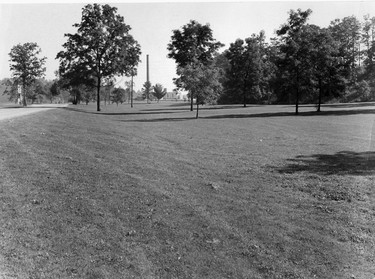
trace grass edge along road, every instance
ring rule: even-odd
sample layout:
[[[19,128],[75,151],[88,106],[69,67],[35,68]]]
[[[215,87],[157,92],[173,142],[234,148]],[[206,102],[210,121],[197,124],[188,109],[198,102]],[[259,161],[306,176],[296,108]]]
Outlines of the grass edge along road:
[[[280,278],[374,278],[374,177],[373,114],[371,106],[334,108],[324,115],[312,115],[310,106],[298,117],[288,114],[288,106],[256,106],[245,109],[228,107],[215,110],[207,108],[201,111],[202,118],[197,121],[184,105],[141,105],[135,110],[109,106],[100,114],[85,106],[52,110],[0,122],[0,196],[1,202],[0,277],[9,278]]]

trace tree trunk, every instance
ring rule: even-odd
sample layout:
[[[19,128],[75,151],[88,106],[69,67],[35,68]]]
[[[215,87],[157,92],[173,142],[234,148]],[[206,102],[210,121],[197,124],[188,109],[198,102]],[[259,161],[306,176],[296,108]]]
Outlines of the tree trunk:
[[[132,96],[130,96],[131,100],[131,108],[133,108],[133,75],[132,73],[131,80],[131,91],[130,95]]]
[[[298,115],[299,111],[298,112],[299,106],[299,72],[297,72],[296,81],[297,81],[296,86],[296,103],[295,114]]]
[[[245,83],[243,90],[243,107],[246,107],[247,106],[246,101],[246,93],[247,87]]]
[[[28,106],[27,105],[26,98],[26,88],[25,81],[23,81],[22,87],[23,93],[22,91],[23,98],[22,102],[24,107]]]
[[[322,83],[320,78],[319,80],[319,92],[318,105],[317,112],[320,112],[321,111],[321,107],[322,91]]]
[[[298,115],[299,111],[298,112],[299,104],[299,87],[297,84],[296,91],[296,101],[295,114]]]
[[[100,111],[100,90],[101,84],[101,80],[98,76],[97,89],[97,111]]]
[[[190,94],[191,106],[190,111],[193,111],[193,95],[191,92]]]
[[[197,105],[196,112],[196,119],[198,119],[198,115],[199,107],[198,97],[197,96],[196,103],[196,107]]]

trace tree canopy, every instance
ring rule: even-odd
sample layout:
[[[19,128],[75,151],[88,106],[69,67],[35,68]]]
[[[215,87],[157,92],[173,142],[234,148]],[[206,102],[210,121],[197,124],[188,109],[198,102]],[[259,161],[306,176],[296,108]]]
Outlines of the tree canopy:
[[[290,10],[288,22],[281,27],[276,33],[280,38],[281,42],[280,46],[280,50],[283,55],[280,61],[280,65],[283,69],[285,80],[290,83],[290,88],[295,91],[295,100],[296,106],[295,113],[298,114],[298,108],[300,99],[301,87],[304,79],[309,75],[308,71],[310,70],[308,58],[309,50],[309,45],[307,41],[309,38],[303,27],[305,26],[308,18],[312,11],[309,9],[305,11],[299,9],[296,11]]]
[[[202,64],[205,65],[212,63],[215,54],[220,47],[224,46],[222,43],[214,39],[212,30],[209,25],[210,24],[203,25],[192,19],[188,24],[184,25],[180,30],[173,30],[173,34],[170,42],[167,47],[168,52],[168,57],[174,59],[179,68],[184,67],[197,61]],[[176,86],[178,87],[182,84],[178,77],[175,81]],[[191,98],[191,110],[193,110],[193,98]],[[182,70],[176,73],[181,77]]]
[[[97,110],[100,111],[100,89],[104,79],[111,79],[118,75],[123,75],[127,76],[134,75],[134,70],[139,61],[139,57],[141,53],[140,46],[134,38],[129,34],[130,26],[124,23],[124,19],[121,15],[117,14],[117,8],[108,5],[92,4],[88,4],[82,10],[82,17],[81,22],[72,26],[77,28],[77,33],[73,34],[64,34],[69,39],[63,46],[65,50],[58,53],[56,58],[60,60],[60,75],[68,79],[72,86],[82,84],[82,83],[97,87]]]
[[[159,100],[163,98],[167,93],[167,89],[165,88],[160,84],[155,84],[157,85],[153,86],[153,94],[157,99],[159,103]]]
[[[23,91],[22,89],[23,99],[22,97],[23,106],[27,106],[26,97],[26,92],[29,86],[31,86],[36,80],[44,75],[46,69],[44,65],[46,61],[46,57],[39,57],[41,52],[41,48],[35,43],[25,43],[23,44],[19,44],[13,47],[12,48],[9,54],[10,58],[10,68],[15,84],[22,85]]]
[[[225,83],[228,93],[238,100],[237,96],[242,98],[242,100],[245,108],[250,96],[254,100],[259,98],[261,94],[260,92],[260,88],[264,65],[262,58],[263,54],[262,43],[263,45],[264,34],[261,32],[258,36],[254,34],[251,37],[244,40],[238,39],[230,45],[229,49],[224,53],[229,62],[230,66],[227,72],[227,79]]]
[[[191,99],[196,98],[196,119],[199,115],[199,105],[215,101],[220,93],[221,93],[222,87],[220,80],[221,73],[220,69],[211,64],[207,65],[197,60],[183,67],[182,66],[178,67],[177,72],[181,77],[180,81],[182,88],[190,92],[191,96],[190,97]]]

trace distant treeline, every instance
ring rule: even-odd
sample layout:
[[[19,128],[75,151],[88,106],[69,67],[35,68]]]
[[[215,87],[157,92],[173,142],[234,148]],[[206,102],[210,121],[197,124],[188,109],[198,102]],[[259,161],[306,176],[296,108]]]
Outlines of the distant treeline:
[[[192,99],[197,99],[197,104],[210,103],[228,104],[233,103],[283,104],[281,103],[296,104],[296,113],[298,113],[298,103],[316,103],[319,112],[321,102],[336,102],[375,101],[375,17],[366,16],[360,21],[354,16],[333,20],[328,27],[324,28],[307,23],[312,10],[289,11],[289,18],[276,32],[277,36],[267,41],[264,30],[243,39],[239,38],[223,51],[218,52],[224,45],[214,39],[209,24],[203,25],[193,20],[178,30],[172,30],[171,42],[167,46],[169,58],[175,59],[177,64],[176,93],[179,88],[188,91],[191,96],[191,110],[193,105]],[[124,23],[122,17],[105,18],[116,13],[117,9],[108,5],[86,5],[84,10],[90,13],[90,17],[82,17],[93,26],[85,29],[78,29],[77,34],[67,34],[68,40],[63,46],[64,51],[60,51],[56,58],[60,59],[60,66],[53,81],[43,80],[45,58],[36,59],[41,50],[35,43],[14,46],[11,51],[13,78],[1,80],[1,84],[7,86],[4,94],[8,94],[10,100],[16,101],[20,98],[19,89],[20,85],[28,102],[41,102],[47,99],[51,102],[65,102],[69,100],[74,103],[96,101],[100,111],[100,101],[120,103],[127,102],[135,97],[150,99],[154,96],[159,99],[167,93],[159,83],[156,95],[151,92],[155,85],[145,83],[141,92],[134,92],[132,82],[128,82],[125,89],[116,88],[115,75],[133,76],[137,74],[137,67],[141,53],[139,44],[128,32],[131,28]],[[86,26],[85,20],[76,26]],[[116,24],[118,29],[114,30],[111,24]],[[97,17],[97,12],[103,13],[101,17]],[[34,71],[23,71],[28,67]],[[114,38],[113,44],[107,41]],[[119,33],[126,39],[120,39]],[[113,13],[102,12],[107,10]],[[92,55],[98,53],[103,55]]]
[[[271,39],[269,44],[265,40],[265,35],[263,31],[258,34],[254,34],[245,39],[238,39],[229,46],[224,52],[217,54],[214,60],[215,65],[222,69],[223,75],[221,79],[223,90],[217,101],[221,103],[265,103],[269,104],[282,103],[317,103],[333,101],[343,102],[364,101],[375,101],[375,17],[365,16],[361,22],[354,16],[333,20],[327,28],[323,28],[307,23],[308,18],[312,11],[292,10],[289,14],[289,20],[276,31],[277,37]]]

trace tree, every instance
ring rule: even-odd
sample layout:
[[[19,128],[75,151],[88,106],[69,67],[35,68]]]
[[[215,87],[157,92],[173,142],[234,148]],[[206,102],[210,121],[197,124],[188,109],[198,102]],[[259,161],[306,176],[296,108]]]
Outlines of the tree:
[[[329,29],[334,39],[338,42],[339,46],[339,55],[342,59],[346,70],[342,72],[352,85],[357,79],[356,69],[356,65],[360,63],[361,59],[360,44],[360,37],[361,25],[355,16],[349,16],[351,17],[346,17],[341,20],[336,19],[330,23]]]
[[[261,44],[263,40],[263,32],[259,36],[253,35],[245,40],[238,39],[230,45],[229,49],[224,53],[229,61],[230,65],[229,69],[227,70],[226,90],[227,94],[234,95],[234,100],[238,100],[236,96],[242,96],[243,105],[246,106],[250,96],[255,100],[260,98],[260,88],[263,69],[263,63],[262,59],[263,53],[261,48]]]
[[[153,88],[153,95],[157,98],[158,102],[167,94],[167,92],[166,88],[162,88],[164,87],[160,84],[156,84]]]
[[[341,66],[338,45],[331,35],[330,31],[327,29],[321,29],[320,27],[313,25],[307,25],[306,28],[309,35],[311,45],[309,50],[310,60],[310,65],[312,68],[312,78],[318,90],[318,100],[317,111],[321,112],[321,105],[323,96],[330,97],[334,95],[338,96],[340,89],[343,89],[343,81],[340,74]]]
[[[126,90],[125,88],[126,92],[126,97],[125,97],[129,104],[130,101],[131,103],[131,107],[133,107],[133,91],[135,90],[133,90],[135,83],[134,85],[133,77],[130,81],[126,81],[125,84]]]
[[[32,104],[36,101],[42,102],[44,96],[48,97],[49,90],[52,83],[44,79],[37,79],[29,89],[27,93],[27,98],[31,100]]]
[[[221,75],[220,69],[211,65],[206,65],[197,60],[194,61],[194,62],[183,67],[178,67],[177,72],[181,77],[180,83],[181,81],[180,87],[190,92],[191,96],[191,99],[196,98],[196,118],[198,118],[199,109],[199,105],[212,102],[217,99],[222,89],[222,86],[219,80]]]
[[[143,86],[143,90],[142,88],[143,93],[142,95],[146,101],[148,104],[152,93],[152,87],[151,82],[147,81],[146,81]]]
[[[366,48],[363,52],[365,57],[364,59],[365,73],[366,78],[374,83],[375,77],[375,17],[371,17],[367,14],[364,18],[365,21],[363,25],[362,32],[362,42],[365,44]]]
[[[188,24],[184,25],[180,30],[173,30],[173,34],[167,48],[169,52],[168,57],[174,59],[178,67],[185,67],[194,63],[196,60],[205,65],[211,64],[214,55],[218,49],[224,45],[213,38],[212,31],[209,24],[203,25],[192,19]],[[176,86],[179,87],[181,83],[178,77],[175,81]],[[191,98],[191,112],[193,109],[193,98]]]
[[[2,83],[0,84],[5,86],[5,91],[4,89],[3,95],[8,95],[8,100],[17,102],[19,96],[17,83],[13,80],[15,79],[8,78],[4,78],[1,82]]]
[[[72,26],[78,28],[76,34],[64,34],[69,39],[63,46],[65,50],[58,53],[56,58],[60,60],[60,74],[68,78],[73,84],[84,83],[96,87],[97,91],[97,111],[100,111],[100,90],[102,85],[103,79],[111,79],[118,75],[131,76],[134,72],[134,67],[139,63],[140,50],[140,46],[129,33],[131,27],[124,23],[124,18],[117,13],[117,8],[107,5],[93,4],[95,5],[88,4],[82,10],[82,16],[81,23]]]
[[[93,87],[89,86],[82,85],[79,87],[81,92],[80,96],[82,101],[84,101],[87,106],[89,102],[95,100],[95,92]]]
[[[23,106],[27,106],[26,97],[26,92],[30,86],[34,83],[36,79],[43,76],[46,70],[44,66],[47,57],[40,58],[41,48],[35,43],[26,43],[24,44],[19,44],[13,47],[12,48],[9,54],[10,58],[10,69],[13,73],[14,82],[18,85],[22,85],[22,89],[23,99],[22,97]]]
[[[49,89],[48,97],[50,100],[52,104],[52,102],[54,97],[58,96],[59,94],[60,96],[60,88],[58,82],[58,80],[54,80],[51,85]]]
[[[288,22],[282,26],[279,30],[276,31],[277,35],[280,36],[280,51],[282,54],[279,64],[283,73],[283,77],[285,81],[288,81],[290,88],[295,90],[295,114],[298,114],[298,110],[300,98],[301,88],[305,78],[310,75],[309,70],[311,69],[308,63],[308,51],[309,45],[305,43],[308,38],[303,27],[312,11],[309,9],[305,11],[298,9],[297,12],[293,10],[290,10]]]
[[[126,93],[125,89],[121,88],[114,88],[114,89],[111,93],[111,99],[112,103],[116,103],[118,107],[118,103],[123,103],[125,99]]]

